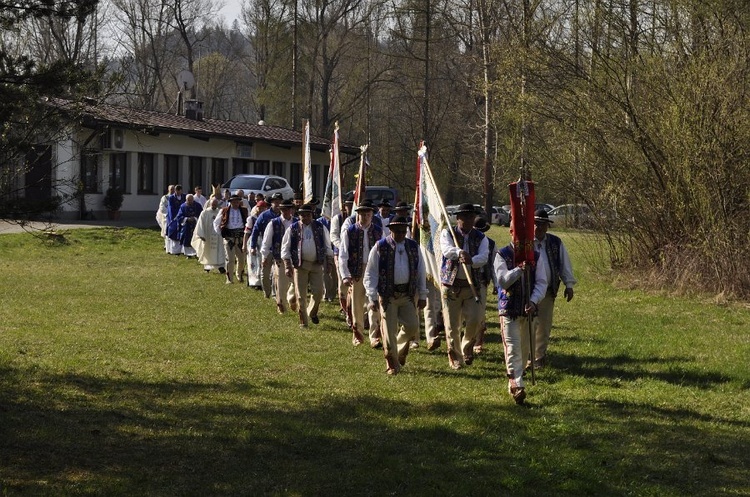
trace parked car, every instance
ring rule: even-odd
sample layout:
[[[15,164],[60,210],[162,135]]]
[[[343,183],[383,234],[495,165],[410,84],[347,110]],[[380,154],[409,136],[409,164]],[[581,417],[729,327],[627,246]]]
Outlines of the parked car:
[[[552,205],[544,203],[536,203],[535,206],[535,211],[542,209],[546,211],[548,213],[556,207]]]
[[[243,190],[245,194],[251,193],[262,193],[267,197],[280,192],[285,199],[291,199],[294,195],[294,190],[283,177],[270,175],[261,175],[241,174],[234,176],[221,187],[224,189],[229,189],[232,194],[236,194],[239,189]]]
[[[508,208],[507,212],[503,206],[493,206],[493,223],[503,226],[510,226],[510,212]]]
[[[396,189],[386,186],[366,186],[365,194],[365,198],[371,200],[376,207],[379,204],[384,200],[388,200],[390,204],[394,207],[398,201],[398,194]],[[353,190],[346,193],[346,195],[353,194]]]
[[[594,220],[593,215],[589,206],[585,204],[566,204],[553,208],[548,214],[550,220],[554,222],[555,227],[569,227],[582,228],[591,227]]]

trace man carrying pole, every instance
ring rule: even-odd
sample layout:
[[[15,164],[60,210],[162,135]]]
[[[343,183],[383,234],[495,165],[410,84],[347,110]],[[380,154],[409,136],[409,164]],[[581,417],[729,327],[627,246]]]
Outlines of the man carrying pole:
[[[443,229],[440,239],[442,258],[440,274],[442,286],[442,299],[444,311],[447,315],[445,320],[449,365],[452,369],[458,369],[473,362],[473,347],[479,327],[483,319],[485,310],[480,304],[480,294],[487,289],[482,283],[481,272],[489,257],[488,241],[484,234],[475,229],[476,210],[472,203],[464,203],[459,206],[455,213],[457,217],[456,226]],[[461,338],[460,329],[462,320],[465,324],[464,334]]]
[[[544,268],[545,260],[538,261],[539,257],[544,258],[544,254],[535,253],[533,247],[534,212],[533,211],[534,201],[533,182],[520,180],[510,185],[512,220],[511,229],[512,243],[500,250],[494,261],[494,268],[498,284],[502,288],[498,298],[498,305],[505,352],[509,392],[517,404],[523,404],[526,397],[524,378],[524,368],[530,353],[533,354],[533,335],[532,320],[538,309],[538,304],[547,291],[547,280]],[[532,384],[535,382],[532,356],[531,364]]]

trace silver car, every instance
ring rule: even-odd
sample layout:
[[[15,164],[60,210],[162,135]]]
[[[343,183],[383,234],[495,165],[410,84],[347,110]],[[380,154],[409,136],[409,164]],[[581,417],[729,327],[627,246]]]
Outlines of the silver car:
[[[225,190],[229,189],[232,194],[236,194],[238,190],[243,190],[245,194],[251,193],[261,193],[267,197],[277,193],[281,193],[284,199],[291,199],[294,195],[294,191],[285,178],[279,176],[267,175],[261,175],[242,174],[234,176],[221,187]]]

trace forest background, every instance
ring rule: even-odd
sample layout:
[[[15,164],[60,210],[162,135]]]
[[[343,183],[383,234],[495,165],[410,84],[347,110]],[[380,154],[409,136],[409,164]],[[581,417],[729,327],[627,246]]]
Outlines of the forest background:
[[[419,141],[427,141],[431,163],[446,204],[470,199],[488,206],[507,202],[507,184],[527,170],[537,183],[539,202],[589,204],[597,215],[596,229],[608,236],[612,266],[634,272],[640,284],[667,285],[683,292],[706,291],[729,298],[750,296],[750,273],[746,268],[750,235],[750,119],[748,93],[750,4],[741,0],[244,0],[241,17],[226,25],[217,14],[223,5],[211,0],[30,0],[0,4],[0,113],[1,187],[19,170],[9,167],[36,142],[61,128],[41,102],[40,96],[89,97],[143,109],[176,111],[176,75],[187,68],[198,80],[191,96],[204,102],[205,117],[265,123],[299,129],[304,118],[310,120],[313,133],[328,137],[338,121],[345,142],[370,145],[371,183],[406,185],[401,195],[407,197]]]

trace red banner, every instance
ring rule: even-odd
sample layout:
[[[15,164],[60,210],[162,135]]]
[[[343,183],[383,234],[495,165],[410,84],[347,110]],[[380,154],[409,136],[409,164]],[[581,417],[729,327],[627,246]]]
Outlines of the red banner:
[[[515,251],[515,257],[516,265],[527,262],[533,265],[535,263],[533,246],[535,225],[534,220],[535,197],[534,188],[534,183],[531,181],[520,180],[509,184],[509,188],[511,209],[511,219],[512,239]]]

